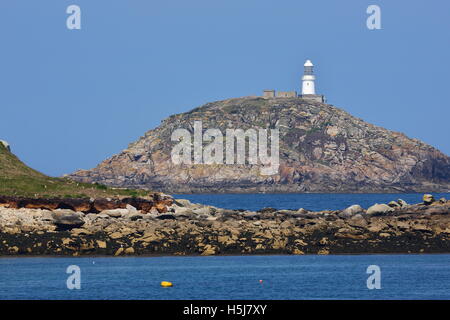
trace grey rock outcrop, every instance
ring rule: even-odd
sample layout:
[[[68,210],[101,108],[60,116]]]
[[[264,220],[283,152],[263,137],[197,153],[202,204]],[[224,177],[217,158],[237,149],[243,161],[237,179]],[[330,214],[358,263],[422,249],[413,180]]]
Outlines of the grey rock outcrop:
[[[394,208],[391,207],[385,204],[375,204],[367,209],[367,215],[376,215],[389,213],[394,211]]]
[[[58,226],[59,228],[64,229],[78,228],[82,226],[85,222],[82,217],[83,217],[83,214],[79,212],[74,212],[73,210],[67,209],[58,209],[53,211],[52,216],[54,220],[54,224]]]
[[[355,204],[343,210],[339,215],[345,217],[349,217],[357,214],[365,212],[364,211],[364,209],[359,205]]]
[[[433,203],[435,200],[433,196],[434,195],[429,194],[425,194],[424,196],[423,194],[423,200],[424,204],[428,205]]]

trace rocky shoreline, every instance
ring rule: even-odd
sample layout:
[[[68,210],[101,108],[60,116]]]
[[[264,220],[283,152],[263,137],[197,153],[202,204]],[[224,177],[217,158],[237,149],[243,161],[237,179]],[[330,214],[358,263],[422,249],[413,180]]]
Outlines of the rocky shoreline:
[[[162,193],[154,193],[145,198],[84,199],[33,199],[0,197],[0,256],[73,256],[176,255],[307,254],[365,254],[388,253],[450,253],[450,201],[443,199],[436,200],[430,195],[425,195],[423,203],[410,205],[402,200],[393,201],[388,204],[376,204],[367,209],[354,205],[343,210],[313,212],[301,208],[297,210],[277,210],[269,207],[256,212],[240,210],[229,210],[191,203],[187,200],[173,198]]]

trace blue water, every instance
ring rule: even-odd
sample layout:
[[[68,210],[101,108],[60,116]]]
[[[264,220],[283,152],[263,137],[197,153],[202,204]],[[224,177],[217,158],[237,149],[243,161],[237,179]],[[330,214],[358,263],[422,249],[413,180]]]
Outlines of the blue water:
[[[376,203],[386,203],[401,198],[410,204],[421,203],[423,194],[326,194],[315,194],[307,193],[305,194],[192,194],[172,195],[176,198],[187,199],[195,203],[200,203],[228,209],[243,209],[255,211],[266,207],[270,207],[278,209],[296,209],[303,208],[314,211],[327,210],[336,210],[343,209],[354,204],[360,204],[364,209]],[[432,195],[437,199],[443,197],[450,199],[450,193],[436,193]]]
[[[228,256],[206,257],[137,257],[115,258],[0,258],[0,299],[450,299],[450,255],[379,255],[339,256]],[[81,269],[81,290],[68,290],[66,284],[67,277],[66,268],[70,265],[78,265]],[[381,289],[368,290],[366,282],[369,276],[366,272],[368,265],[378,265],[381,270]],[[173,288],[163,288],[158,284],[164,280],[174,282]]]
[[[387,255],[327,256],[244,256],[188,257],[53,258],[0,258],[0,299],[450,299],[450,255]],[[375,203],[384,203],[401,198],[410,203],[419,203],[423,194],[226,194],[212,195],[174,195],[180,198],[224,208],[256,210],[266,207],[282,209],[297,209],[301,207],[312,210],[341,209],[353,204],[359,204],[366,208]],[[67,276],[66,269],[69,265],[78,265],[81,269],[81,290],[68,290],[66,284]],[[378,265],[381,269],[381,290],[368,290],[366,283],[368,275],[365,271],[369,265]],[[174,288],[161,288],[159,284],[162,280],[173,281]],[[450,193],[434,194],[436,198],[443,197],[450,198]]]

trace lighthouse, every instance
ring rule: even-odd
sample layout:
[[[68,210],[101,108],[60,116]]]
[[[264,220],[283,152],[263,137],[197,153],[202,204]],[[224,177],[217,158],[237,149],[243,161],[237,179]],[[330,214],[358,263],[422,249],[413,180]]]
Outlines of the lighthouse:
[[[313,69],[314,66],[310,60],[306,60],[305,64],[304,65],[304,74],[302,78],[302,95],[315,95],[315,78],[314,74]]]
[[[272,89],[268,89],[263,91],[263,98],[267,99],[278,98],[300,98],[304,100],[312,101],[316,102],[325,103],[326,101],[324,95],[316,94],[315,87],[315,83],[314,66],[310,59],[305,61],[304,66],[304,73],[302,77],[302,81],[301,94],[297,94],[297,91],[276,91]]]
[[[307,60],[304,64],[304,73],[302,79],[302,86],[301,91],[302,93],[300,97],[304,99],[311,100],[319,102],[325,102],[325,99],[323,95],[317,95],[315,91],[315,80],[314,69],[313,71],[314,66],[311,60]]]

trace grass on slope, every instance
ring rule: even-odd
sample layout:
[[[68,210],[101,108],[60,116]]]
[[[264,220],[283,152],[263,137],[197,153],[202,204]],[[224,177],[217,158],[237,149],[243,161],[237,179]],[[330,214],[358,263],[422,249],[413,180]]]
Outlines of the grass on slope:
[[[64,178],[55,178],[47,176],[27,166],[14,155],[6,149],[2,143],[0,143],[0,195],[24,197],[49,198],[77,198],[123,196],[131,196],[135,197],[148,195],[148,191],[141,190],[110,188],[99,184],[80,183]]]

